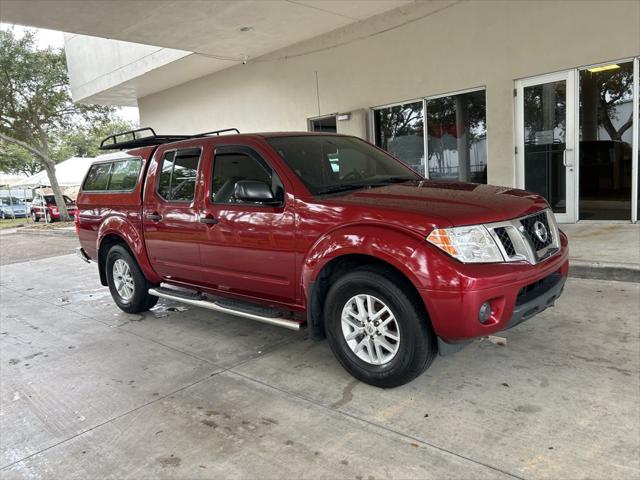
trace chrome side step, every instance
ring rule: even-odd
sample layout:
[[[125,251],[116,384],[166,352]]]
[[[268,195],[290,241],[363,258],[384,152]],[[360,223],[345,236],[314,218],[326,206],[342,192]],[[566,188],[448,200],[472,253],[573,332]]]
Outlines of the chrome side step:
[[[279,317],[274,317],[264,316],[244,311],[237,310],[223,306],[213,301],[206,299],[204,295],[194,294],[190,295],[179,291],[173,292],[170,289],[160,287],[149,289],[148,294],[194,306],[199,307],[248,319],[297,331],[304,328],[302,324],[296,321]]]

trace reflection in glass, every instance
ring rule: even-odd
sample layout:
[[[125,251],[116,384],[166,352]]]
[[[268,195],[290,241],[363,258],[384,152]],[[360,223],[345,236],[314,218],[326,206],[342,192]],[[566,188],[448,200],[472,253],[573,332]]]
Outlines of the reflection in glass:
[[[403,161],[420,174],[424,175],[425,171],[424,160],[424,130],[423,105],[421,101],[412,103],[379,109],[374,111],[375,144]]]
[[[564,157],[566,132],[566,81],[558,81],[543,84],[530,86],[523,89],[524,124],[524,153],[525,189],[539,194],[545,197],[555,213],[566,213],[566,169],[563,162]]]
[[[427,100],[428,161],[429,179],[436,180],[457,181],[483,183],[487,183],[486,108],[486,101],[485,90]]]
[[[629,220],[631,216],[632,150],[633,102],[633,63],[629,62],[587,69],[580,72],[580,126],[579,213],[580,219],[595,220]]]

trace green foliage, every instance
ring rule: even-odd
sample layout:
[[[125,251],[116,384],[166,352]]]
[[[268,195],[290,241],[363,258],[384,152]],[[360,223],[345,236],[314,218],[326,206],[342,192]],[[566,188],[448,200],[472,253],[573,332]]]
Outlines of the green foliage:
[[[40,161],[36,159],[34,155],[22,148],[7,142],[0,142],[0,171],[8,174],[15,175],[23,174],[29,176],[34,174],[42,170],[42,165]]]
[[[35,43],[35,32],[28,32],[18,39],[11,30],[0,30],[0,141],[3,151],[0,158],[10,170],[19,169],[19,162],[23,160],[25,165],[38,161],[46,171],[62,218],[68,219],[67,211],[55,173],[55,162],[71,156],[76,152],[86,152],[89,148],[78,131],[92,131],[97,126],[111,122],[115,108],[109,106],[74,104],[71,96],[64,52],[58,49],[37,50]],[[15,148],[21,148],[25,153],[15,155]]]
[[[63,133],[80,126],[87,126],[110,121],[114,111],[110,106],[74,104],[71,98],[65,56],[63,50],[36,50],[34,32],[28,32],[20,38],[16,37],[11,30],[0,32],[0,133],[22,142],[47,155],[50,147],[55,146]]]

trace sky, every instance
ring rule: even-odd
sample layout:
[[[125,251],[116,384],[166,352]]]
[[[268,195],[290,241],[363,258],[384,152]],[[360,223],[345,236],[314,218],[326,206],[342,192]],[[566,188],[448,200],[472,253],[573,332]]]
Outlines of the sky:
[[[30,27],[26,27],[4,23],[0,23],[0,30],[8,30],[12,28],[15,34],[20,36],[27,30],[35,30],[37,34],[37,46],[42,49],[45,49],[49,47],[56,48],[64,48],[64,33],[59,31]],[[117,113],[120,118],[138,123],[139,119],[138,109],[135,107],[119,107]]]

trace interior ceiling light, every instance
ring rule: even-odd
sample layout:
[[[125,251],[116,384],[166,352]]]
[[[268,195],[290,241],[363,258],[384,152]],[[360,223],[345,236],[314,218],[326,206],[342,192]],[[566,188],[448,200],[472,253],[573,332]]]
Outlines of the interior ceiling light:
[[[586,69],[588,70],[588,71],[593,73],[617,69],[621,67],[617,64],[610,64],[608,65],[600,66]]]

